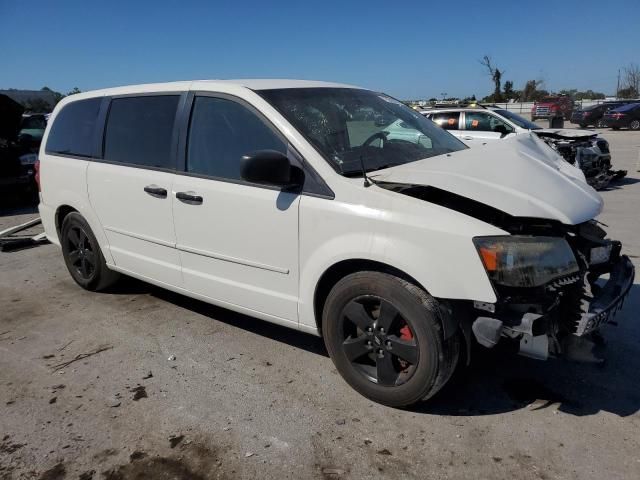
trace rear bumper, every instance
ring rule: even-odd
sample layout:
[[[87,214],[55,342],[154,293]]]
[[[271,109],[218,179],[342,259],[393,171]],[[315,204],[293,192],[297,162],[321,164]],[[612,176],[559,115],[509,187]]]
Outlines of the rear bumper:
[[[576,335],[581,336],[592,332],[598,329],[604,324],[611,323],[619,310],[623,307],[624,301],[630,290],[635,278],[635,269],[629,258],[623,254],[612,268],[609,279],[590,303],[587,312],[583,313],[577,327]]]
[[[48,240],[52,243],[56,245],[60,245],[58,237],[58,233],[56,227],[56,222],[55,217],[56,213],[55,210],[41,201],[38,208],[46,236]]]

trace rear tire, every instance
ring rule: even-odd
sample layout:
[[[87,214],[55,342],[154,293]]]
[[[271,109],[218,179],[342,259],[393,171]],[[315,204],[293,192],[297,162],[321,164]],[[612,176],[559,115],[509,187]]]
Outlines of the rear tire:
[[[458,362],[460,346],[458,334],[443,340],[441,314],[437,301],[415,285],[390,274],[378,272],[359,272],[347,276],[338,282],[329,293],[323,312],[322,326],[326,347],[339,373],[354,389],[364,396],[379,403],[395,407],[407,406],[431,397],[439,391],[451,377]]]
[[[113,285],[119,278],[120,274],[108,268],[96,238],[85,219],[77,211],[67,214],[63,222],[60,239],[65,263],[74,281],[84,289],[92,291],[101,291]]]
[[[586,124],[579,124],[580,128],[585,129],[588,125]]]

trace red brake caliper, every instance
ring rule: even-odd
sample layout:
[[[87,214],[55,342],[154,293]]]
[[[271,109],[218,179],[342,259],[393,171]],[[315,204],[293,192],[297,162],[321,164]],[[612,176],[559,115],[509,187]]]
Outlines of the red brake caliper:
[[[405,340],[411,340],[413,339],[413,335],[408,325],[406,323],[400,330],[400,339]]]
[[[406,323],[399,331],[401,340],[410,341],[413,339],[413,334]],[[406,371],[410,364],[402,359],[398,359],[401,368],[404,373]]]

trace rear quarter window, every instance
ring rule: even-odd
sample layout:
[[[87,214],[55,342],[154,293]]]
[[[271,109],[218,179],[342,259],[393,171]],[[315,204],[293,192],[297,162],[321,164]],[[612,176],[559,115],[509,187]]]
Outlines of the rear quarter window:
[[[169,169],[175,169],[175,156],[171,153],[172,137],[180,95],[152,95],[148,96],[114,98],[111,103],[105,129],[104,142],[104,161],[129,164],[139,166]]]
[[[65,105],[55,118],[49,133],[45,151],[51,154],[73,155],[77,156],[90,157],[94,156],[95,144],[95,128],[102,98],[94,98],[85,100],[79,100]]]

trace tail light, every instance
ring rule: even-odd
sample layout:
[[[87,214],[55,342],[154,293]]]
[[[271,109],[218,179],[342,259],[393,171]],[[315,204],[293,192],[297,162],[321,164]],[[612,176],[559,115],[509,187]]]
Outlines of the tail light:
[[[619,119],[627,115],[623,113],[616,113],[612,115],[615,117],[613,118]]]
[[[589,116],[591,112],[586,111],[582,113],[584,119],[585,118]]]
[[[39,193],[41,191],[40,178],[40,162],[41,161],[37,160],[34,165],[35,173],[35,179],[38,189]]]

